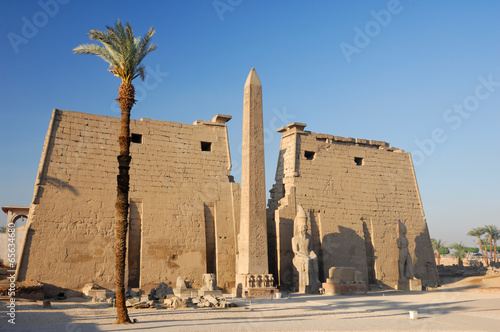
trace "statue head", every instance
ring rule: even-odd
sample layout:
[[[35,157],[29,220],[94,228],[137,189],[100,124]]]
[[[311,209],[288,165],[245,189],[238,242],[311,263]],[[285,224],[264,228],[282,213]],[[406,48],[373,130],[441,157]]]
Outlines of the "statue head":
[[[297,213],[294,222],[295,229],[294,234],[294,236],[306,236],[307,230],[307,215],[305,211],[301,205],[298,205],[297,209]]]
[[[398,220],[398,224],[397,229],[399,237],[406,236],[407,231],[406,227],[403,222],[400,221],[402,220]]]
[[[210,273],[208,274],[203,274],[203,281],[202,279],[203,285],[203,289],[211,291],[214,290],[216,290],[217,286],[216,285],[216,278],[215,274]]]

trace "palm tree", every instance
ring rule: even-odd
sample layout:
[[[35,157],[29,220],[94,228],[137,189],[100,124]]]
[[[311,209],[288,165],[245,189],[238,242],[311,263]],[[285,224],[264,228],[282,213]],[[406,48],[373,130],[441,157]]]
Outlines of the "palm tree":
[[[444,248],[445,248],[446,243],[441,240],[431,239],[431,242],[433,250],[436,250],[437,254],[437,265],[440,265],[440,250]]]
[[[131,81],[138,77],[145,78],[145,67],[140,63],[146,55],[156,49],[157,45],[149,43],[155,32],[152,26],[143,37],[135,38],[131,25],[127,22],[125,28],[118,19],[114,27],[106,26],[108,31],[92,30],[88,33],[90,39],[100,42],[103,46],[95,44],[84,44],[72,49],[77,54],[88,54],[97,55],[109,63],[109,71],[116,76],[121,78],[121,83],[117,100],[121,109],[121,128],[119,136],[119,143],[120,153],[118,157],[117,196],[115,207],[116,215],[116,222],[115,233],[116,237],[115,252],[115,278],[117,317],[115,324],[127,324],[131,323],[125,303],[125,293],[124,282],[126,250],[126,239],[128,224],[129,199],[128,198],[129,187],[130,143],[130,113],[135,101],[135,89]]]
[[[450,248],[455,250],[455,252],[453,254],[454,257],[457,258],[459,267],[461,264],[462,266],[461,262],[466,256],[467,255],[464,244],[462,242],[458,243],[454,243],[450,245]]]
[[[492,235],[492,239],[494,243],[494,261],[497,262],[497,242],[500,238],[500,230],[498,230]]]
[[[493,261],[493,245],[492,247],[493,238],[495,235],[495,234],[499,232],[499,229],[494,225],[485,225],[487,226],[483,227],[484,234],[486,234],[488,235],[489,245],[490,254],[489,256],[490,262]]]
[[[481,237],[484,233],[484,229],[479,227],[473,229],[466,234],[469,236],[474,236],[478,238],[478,240],[481,252],[483,256],[483,260],[485,261],[486,266],[489,266],[489,263],[484,250],[483,247]]]

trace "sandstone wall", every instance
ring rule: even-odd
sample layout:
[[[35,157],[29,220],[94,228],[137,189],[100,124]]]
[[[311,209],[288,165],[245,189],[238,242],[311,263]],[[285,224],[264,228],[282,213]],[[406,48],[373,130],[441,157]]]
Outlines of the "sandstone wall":
[[[308,212],[308,226],[312,239],[313,249],[319,257],[320,279],[325,280],[331,266],[354,267],[363,272],[367,281],[395,287],[398,281],[398,250],[396,242],[398,220],[403,221],[408,229],[407,236],[417,278],[423,279],[423,285],[438,283],[438,277],[427,227],[425,220],[410,154],[390,146],[385,142],[346,138],[304,131],[305,124],[295,123],[278,130],[283,133],[276,175],[276,183],[271,191],[268,212],[268,228],[276,236],[277,250],[275,266],[270,269],[277,274],[281,285],[292,286],[292,261],[291,238],[293,234],[293,221],[298,203]]]
[[[175,282],[178,275],[201,284],[201,274],[209,272],[217,273],[219,287],[228,288],[234,285],[235,273],[235,225],[232,194],[240,188],[230,181],[229,173],[231,168],[226,124],[230,117],[216,116],[211,122],[197,121],[192,125],[146,119],[131,120],[131,133],[141,135],[141,143],[131,143],[130,195],[131,205],[131,233],[126,279],[130,272],[131,284],[139,270],[139,286],[158,284],[162,281]],[[30,209],[29,224],[21,263],[19,269],[19,280],[35,279],[59,287],[77,289],[90,281],[109,287],[114,281],[114,213],[115,209],[119,122],[116,118],[66,111],[54,110],[42,156],[32,205]]]

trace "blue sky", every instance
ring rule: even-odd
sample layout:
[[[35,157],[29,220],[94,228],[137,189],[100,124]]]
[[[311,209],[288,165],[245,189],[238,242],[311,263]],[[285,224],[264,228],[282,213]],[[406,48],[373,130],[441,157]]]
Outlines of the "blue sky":
[[[239,172],[243,84],[250,69],[255,67],[263,86],[267,187],[272,186],[281,136],[274,129],[295,121],[307,123],[308,130],[342,136],[382,140],[413,154],[418,182],[431,236],[449,242],[463,241],[472,246],[475,240],[465,235],[471,228],[488,224],[500,225],[500,184],[498,147],[500,115],[500,2],[488,1],[293,1],[210,0],[204,1],[80,1],[74,0],[2,1],[0,5],[0,92],[0,205],[29,205],[47,128],[53,108],[119,117],[115,100],[120,80],[107,72],[107,64],[97,57],[72,55],[74,46],[89,42],[87,32],[91,29],[104,29],[118,18],[131,23],[136,34],[143,35],[151,25],[157,32],[153,40],[159,47],[144,60],[150,74],[147,82],[135,81],[139,100],[133,110],[133,116],[187,123],[210,119],[217,113],[233,115],[228,125],[235,176],[239,182]]]

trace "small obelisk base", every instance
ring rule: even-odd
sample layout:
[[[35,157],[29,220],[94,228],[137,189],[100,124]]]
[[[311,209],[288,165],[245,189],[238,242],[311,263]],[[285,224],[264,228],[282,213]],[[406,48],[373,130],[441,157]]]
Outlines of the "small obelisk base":
[[[274,297],[274,294],[279,292],[277,288],[273,285],[274,281],[272,274],[237,274],[236,277],[236,287],[232,289],[232,297],[255,298],[270,298]]]

